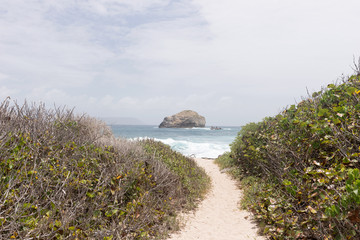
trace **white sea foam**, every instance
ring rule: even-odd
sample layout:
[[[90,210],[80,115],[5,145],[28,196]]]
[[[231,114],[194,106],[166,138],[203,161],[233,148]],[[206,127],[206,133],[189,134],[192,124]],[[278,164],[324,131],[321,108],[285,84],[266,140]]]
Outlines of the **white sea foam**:
[[[196,130],[212,130],[208,127],[200,128],[201,127],[195,127],[191,129]]]
[[[236,127],[222,127],[222,130],[218,131],[211,131],[211,127],[186,129],[168,129],[158,128],[158,126],[129,126],[115,125],[111,126],[115,136],[128,139],[134,141],[144,139],[154,139],[162,142],[168,145],[173,149],[187,156],[215,158],[227,151],[230,150],[229,144],[233,142],[240,128]]]
[[[179,152],[186,156],[189,156],[201,158],[216,158],[225,152],[230,151],[230,146],[226,143],[215,142],[211,143],[205,142],[194,142],[183,140],[176,140],[171,138],[163,139],[154,138],[146,137],[140,137],[136,138],[132,138],[128,140],[135,141],[149,139],[153,139],[164,143],[170,146],[174,150]]]
[[[171,138],[167,138],[169,139],[156,139],[154,140],[160,141],[168,145],[174,150],[179,152],[186,156],[204,157],[211,158],[216,158],[220,155],[227,151],[231,150],[230,149],[229,145],[224,143],[202,143],[192,142],[184,140],[175,140]]]
[[[144,137],[140,137],[138,138],[134,138],[128,139],[132,141],[150,139],[154,139],[154,140],[162,142],[168,145],[174,150],[179,152],[186,156],[191,156],[200,158],[204,157],[205,158],[217,158],[217,157],[225,152],[230,151],[230,147],[229,144],[223,143],[200,143],[192,142],[184,140],[175,140],[171,138],[163,139]]]

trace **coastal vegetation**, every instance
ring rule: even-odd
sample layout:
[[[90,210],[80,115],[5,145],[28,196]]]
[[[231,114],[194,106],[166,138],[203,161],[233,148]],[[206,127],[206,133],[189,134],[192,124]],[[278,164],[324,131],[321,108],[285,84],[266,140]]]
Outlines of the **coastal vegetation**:
[[[252,211],[262,227],[263,232],[273,239],[359,239],[360,235],[360,98],[360,70],[357,66],[355,75],[341,79],[337,84],[330,84],[325,88],[313,94],[296,105],[290,106],[284,111],[273,117],[267,117],[262,122],[248,124],[244,126],[231,146],[231,152],[226,153],[216,160],[222,168],[229,168],[231,173],[241,181],[245,193],[241,206]]]
[[[64,108],[46,109],[44,105],[33,105],[25,104],[21,106],[7,99],[0,106],[0,239],[158,239],[165,238],[167,234],[177,228],[176,215],[178,211],[194,207],[198,199],[204,195],[209,186],[209,179],[204,170],[198,167],[193,160],[171,150],[168,146],[152,140],[138,141],[130,141],[115,138],[106,124],[96,119],[86,116],[77,116],[70,110]]]

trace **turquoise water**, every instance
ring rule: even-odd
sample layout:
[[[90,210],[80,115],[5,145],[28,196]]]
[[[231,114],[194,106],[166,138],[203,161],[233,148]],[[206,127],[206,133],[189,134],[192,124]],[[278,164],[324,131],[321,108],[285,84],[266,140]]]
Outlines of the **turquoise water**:
[[[181,129],[171,128],[159,128],[156,126],[150,126],[148,125],[144,126],[122,125],[110,125],[115,136],[130,139],[135,139],[152,138],[170,145],[172,149],[178,151],[187,156],[215,158],[222,154],[226,151],[230,150],[229,144],[232,143],[240,129],[240,127],[222,127],[222,130],[212,130],[208,127],[204,128]]]

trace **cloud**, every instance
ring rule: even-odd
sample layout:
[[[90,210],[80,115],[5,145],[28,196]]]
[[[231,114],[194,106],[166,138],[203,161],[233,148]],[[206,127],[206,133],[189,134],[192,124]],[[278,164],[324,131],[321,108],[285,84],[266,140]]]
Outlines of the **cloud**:
[[[0,30],[5,33],[0,42],[0,48],[2,53],[0,57],[0,62],[6,74],[15,82],[19,82],[29,88],[35,85],[40,85],[48,87],[55,85],[59,87],[76,87],[83,86],[92,82],[94,76],[98,73],[97,67],[102,65],[105,60],[109,58],[113,54],[103,47],[91,44],[88,40],[88,33],[82,28],[77,26],[63,27],[59,25],[55,25],[44,18],[44,13],[36,8],[32,9],[25,8],[29,13],[19,12],[19,6],[8,6],[9,10],[1,19]],[[32,5],[28,3],[23,5],[27,6]]]
[[[86,1],[26,0],[12,0],[0,7],[0,59],[1,71],[0,75],[1,97],[11,96],[20,100],[44,101],[48,104],[66,105],[96,116],[118,117],[136,117],[147,123],[157,123],[158,119],[184,109],[194,109],[200,112],[216,125],[237,125],[259,120],[268,115],[272,115],[306,94],[306,86],[311,91],[317,90],[342,74],[351,72],[350,66],[353,55],[360,56],[358,45],[360,34],[353,29],[357,29],[359,2],[354,0],[338,1],[332,0],[304,1],[268,0],[240,1],[226,0],[221,1],[209,0],[90,0]]]

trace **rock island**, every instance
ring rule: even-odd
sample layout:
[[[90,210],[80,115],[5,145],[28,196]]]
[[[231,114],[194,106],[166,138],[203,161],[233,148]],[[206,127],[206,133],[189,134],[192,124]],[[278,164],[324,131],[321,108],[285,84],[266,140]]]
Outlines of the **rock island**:
[[[205,117],[204,117],[200,115],[196,112],[191,110],[185,110],[181,112],[171,116],[165,117],[163,121],[159,126],[159,128],[186,128],[201,127],[205,127],[206,122]]]

